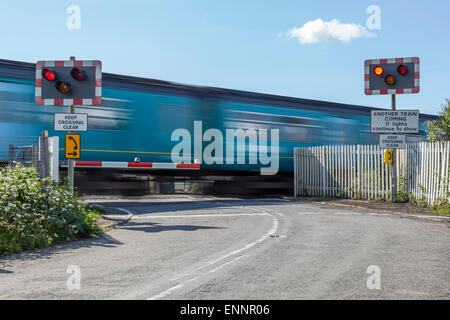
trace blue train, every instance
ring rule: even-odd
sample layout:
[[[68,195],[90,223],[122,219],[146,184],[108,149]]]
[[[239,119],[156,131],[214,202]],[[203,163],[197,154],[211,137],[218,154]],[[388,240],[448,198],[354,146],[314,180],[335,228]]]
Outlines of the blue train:
[[[266,151],[275,151],[268,148],[275,145],[273,132],[277,131],[279,139],[279,173],[293,173],[293,147],[332,144],[358,144],[377,143],[378,135],[370,133],[370,108],[366,107],[233,90],[185,85],[163,81],[107,73],[103,73],[103,97],[101,106],[76,107],[76,112],[89,114],[89,131],[82,134],[82,160],[93,161],[132,161],[137,157],[144,162],[172,162],[174,154],[178,152],[182,137],[173,137],[177,129],[185,129],[181,132],[193,134],[189,150],[183,149],[186,162],[202,161],[201,171],[208,170],[225,174],[236,172],[259,172],[263,166],[261,159],[252,159],[253,152],[264,139],[267,146]],[[37,106],[34,102],[35,64],[0,59],[0,158],[7,154],[8,142],[19,136],[38,136],[41,131],[48,130],[50,136],[59,135],[62,145],[64,133],[53,131],[53,113],[67,112],[67,107],[57,106]],[[207,150],[208,141],[194,141],[195,123],[201,121],[201,134],[212,128],[216,129],[214,138],[209,137],[209,141],[216,140],[219,131],[223,137],[223,149],[211,152],[210,157],[224,158],[222,162],[203,158],[202,150]],[[227,130],[242,129],[246,134],[255,130],[258,134],[267,133],[267,137],[254,141],[250,135],[242,140],[236,139],[236,144],[230,150],[225,141]],[[435,116],[421,114],[420,136],[425,136],[423,121],[434,120]],[[244,161],[238,159],[240,151],[245,153]],[[64,159],[63,150],[59,158]]]

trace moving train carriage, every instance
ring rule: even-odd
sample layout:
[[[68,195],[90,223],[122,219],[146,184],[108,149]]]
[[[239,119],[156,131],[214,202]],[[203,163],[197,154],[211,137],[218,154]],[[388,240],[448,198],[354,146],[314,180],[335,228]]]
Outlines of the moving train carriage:
[[[179,128],[185,129],[192,135],[189,162],[193,163],[196,157],[194,147],[194,121],[202,121],[202,133],[211,128],[216,128],[225,137],[227,129],[279,130],[279,150],[280,154],[279,173],[293,173],[293,148],[297,146],[336,144],[377,143],[378,136],[370,133],[370,108],[359,106],[285,97],[217,88],[198,87],[148,79],[103,73],[103,97],[101,106],[76,106],[76,112],[89,114],[88,131],[82,133],[82,155],[80,160],[95,161],[131,161],[138,156],[142,162],[172,162],[173,149],[182,139],[172,141],[172,133]],[[64,132],[53,132],[53,114],[57,112],[67,112],[67,107],[57,106],[39,106],[34,104],[34,64],[5,60],[0,60],[0,160],[7,160],[8,144],[13,144],[18,137],[37,136],[43,130],[48,130],[50,136],[58,135],[62,144]],[[247,139],[244,145],[234,146],[233,164],[202,163],[202,170],[211,170],[224,174],[232,172],[259,172],[262,163],[251,164],[248,158],[251,144]],[[237,164],[237,157],[242,147],[246,150],[245,164]],[[423,122],[436,117],[428,115],[421,115],[421,133],[424,137]],[[229,157],[224,146],[222,151],[225,158]],[[60,159],[65,159],[61,144]],[[210,142],[203,142],[204,149]]]

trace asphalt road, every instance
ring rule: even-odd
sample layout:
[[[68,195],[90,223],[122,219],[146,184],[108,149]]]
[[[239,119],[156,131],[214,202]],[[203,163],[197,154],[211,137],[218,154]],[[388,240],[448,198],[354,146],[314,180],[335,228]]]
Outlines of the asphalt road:
[[[96,200],[102,206],[120,208],[124,218],[129,214],[129,222],[98,237],[0,258],[0,299],[450,299],[450,231],[448,223],[427,222],[355,208],[327,206],[319,203],[278,199],[220,199],[208,197],[160,196],[129,200]],[[72,281],[74,276],[68,273],[68,269],[81,271],[80,282]]]

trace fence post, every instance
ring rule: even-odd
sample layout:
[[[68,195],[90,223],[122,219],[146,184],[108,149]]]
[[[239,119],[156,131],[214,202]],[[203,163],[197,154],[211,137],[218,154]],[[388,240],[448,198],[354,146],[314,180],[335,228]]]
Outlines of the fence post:
[[[9,145],[9,150],[8,165],[11,166],[13,165],[14,157],[14,147],[13,145]]]
[[[32,165],[34,168],[38,168],[39,153],[39,149],[37,145],[35,144],[33,144],[32,147],[32,157],[31,161]]]
[[[298,175],[297,171],[298,161],[298,157],[297,152],[298,148],[294,148],[294,197],[296,198],[298,195]]]
[[[321,158],[322,166],[322,196],[327,196],[327,177],[326,158],[326,148],[325,146],[321,146],[321,154],[322,160]]]
[[[49,138],[49,142],[50,164],[50,176],[52,180],[58,182],[59,180],[59,139],[58,135],[53,137]]]
[[[48,132],[49,131],[45,130],[40,134],[39,141],[39,149],[38,170],[41,178],[45,178],[49,176],[49,153],[48,136]]]
[[[356,150],[356,154],[357,176],[357,186],[356,190],[357,194],[357,198],[361,199],[362,198],[361,183],[361,150],[360,145],[357,145]]]

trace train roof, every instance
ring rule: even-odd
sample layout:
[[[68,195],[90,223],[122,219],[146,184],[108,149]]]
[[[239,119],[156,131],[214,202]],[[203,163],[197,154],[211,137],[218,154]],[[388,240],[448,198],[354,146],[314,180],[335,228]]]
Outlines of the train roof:
[[[296,108],[303,108],[311,110],[327,112],[347,115],[351,114],[356,115],[367,115],[372,110],[386,110],[386,109],[348,104],[326,101],[299,98],[277,95],[214,87],[189,85],[166,81],[146,78],[108,73],[103,72],[103,85],[127,89],[144,90],[151,86],[153,91],[168,93],[179,92],[184,92],[191,95],[214,98],[218,97],[228,100],[271,105]],[[26,77],[30,78],[34,78],[35,63],[31,63],[11,60],[0,59],[0,75],[4,73]],[[421,120],[434,120],[438,116],[420,113]]]

